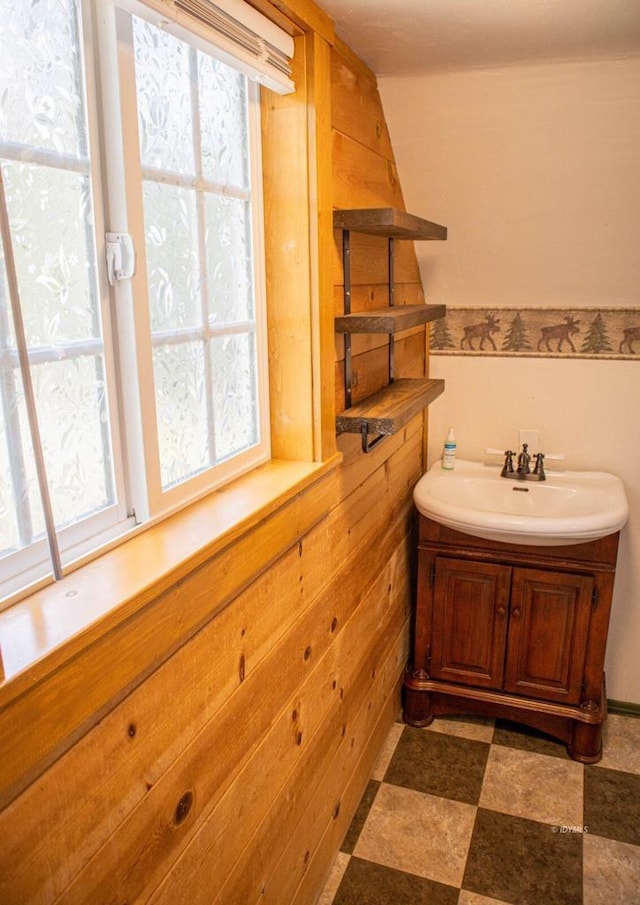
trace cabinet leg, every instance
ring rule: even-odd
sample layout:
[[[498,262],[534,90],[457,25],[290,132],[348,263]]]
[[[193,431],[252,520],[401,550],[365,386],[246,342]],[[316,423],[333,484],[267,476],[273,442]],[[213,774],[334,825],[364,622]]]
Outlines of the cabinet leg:
[[[404,720],[408,725],[419,728],[427,727],[433,722],[434,717],[431,711],[431,695],[428,691],[420,690],[411,687],[405,682],[403,701],[403,716]]]
[[[583,763],[596,763],[601,759],[602,753],[602,722],[591,724],[587,724],[579,722],[574,722],[570,740],[568,746],[568,752],[573,759]]]

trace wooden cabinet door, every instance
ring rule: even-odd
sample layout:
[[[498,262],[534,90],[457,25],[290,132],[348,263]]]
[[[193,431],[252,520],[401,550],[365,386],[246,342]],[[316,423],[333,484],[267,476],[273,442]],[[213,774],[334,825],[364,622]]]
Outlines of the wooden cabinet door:
[[[570,704],[579,704],[586,652],[594,583],[591,577],[556,572],[516,568],[513,573],[508,645],[504,691]]]
[[[508,566],[471,562],[437,556],[435,564],[431,665],[430,672],[432,678],[467,685],[497,689],[502,687],[511,570]]]

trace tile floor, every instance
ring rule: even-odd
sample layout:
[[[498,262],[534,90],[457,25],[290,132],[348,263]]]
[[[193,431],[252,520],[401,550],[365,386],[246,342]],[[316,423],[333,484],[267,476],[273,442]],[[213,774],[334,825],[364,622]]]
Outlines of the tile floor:
[[[640,905],[640,719],[609,714],[605,729],[604,756],[598,765],[583,766],[569,758],[564,745],[530,729],[501,721],[438,717],[428,729],[415,729],[399,723],[394,724],[318,905],[572,905]]]

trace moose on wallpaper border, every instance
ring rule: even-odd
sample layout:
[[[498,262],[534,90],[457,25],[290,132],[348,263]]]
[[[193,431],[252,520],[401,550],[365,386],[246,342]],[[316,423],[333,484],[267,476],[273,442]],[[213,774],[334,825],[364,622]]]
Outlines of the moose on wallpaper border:
[[[640,308],[463,308],[447,307],[446,317],[431,324],[431,354],[626,359],[640,358]]]

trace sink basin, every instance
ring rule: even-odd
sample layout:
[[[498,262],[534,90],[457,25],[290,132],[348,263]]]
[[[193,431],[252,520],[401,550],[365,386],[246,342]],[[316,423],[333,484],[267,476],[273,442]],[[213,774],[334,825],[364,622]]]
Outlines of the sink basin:
[[[547,472],[547,481],[539,482],[501,478],[499,466],[456,459],[454,471],[443,470],[438,460],[414,487],[414,501],[419,511],[425,516],[447,527],[475,536],[491,540],[528,545],[554,546],[589,542],[620,530],[628,519],[628,504],[622,482],[616,476],[602,472]]]

